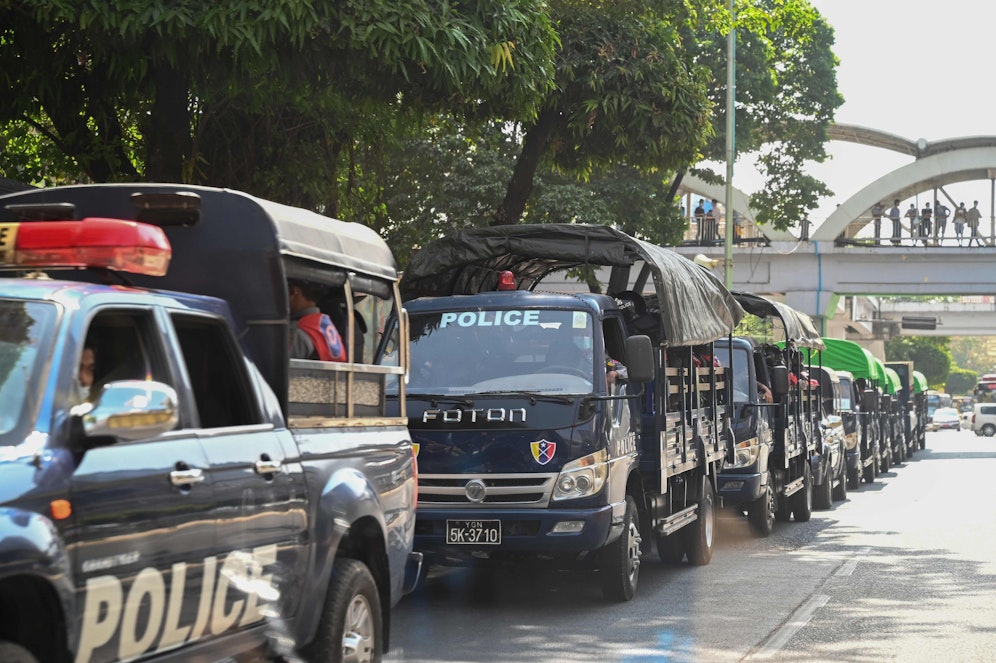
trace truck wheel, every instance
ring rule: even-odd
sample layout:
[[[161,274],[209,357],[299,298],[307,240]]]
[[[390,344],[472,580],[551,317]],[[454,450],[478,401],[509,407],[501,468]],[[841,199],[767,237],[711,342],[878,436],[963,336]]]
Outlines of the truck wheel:
[[[808,462],[803,462],[804,468],[803,474],[804,480],[804,487],[792,496],[792,511],[796,522],[808,522],[811,518],[813,503],[813,484],[811,468]]]
[[[822,484],[814,487],[814,493],[813,500],[815,508],[821,510],[827,510],[831,508],[832,504],[832,478],[829,473],[829,466],[824,473],[824,480]]]
[[[891,444],[889,444],[882,455],[881,460],[881,474],[889,471],[891,466],[892,456],[892,451]]]
[[[4,663],[39,663],[38,660],[29,650],[18,644],[10,642],[0,641],[0,660]]]
[[[333,567],[330,585],[316,637],[302,652],[303,658],[310,663],[377,663],[381,661],[383,645],[382,618],[380,600],[375,581],[367,567],[360,561],[346,558],[336,560]]]
[[[690,525],[686,534],[686,552],[689,565],[696,566],[708,565],[711,560],[716,519],[713,489],[711,481],[706,475],[701,478],[701,495],[698,505],[698,516],[695,522]]]
[[[685,555],[685,550],[682,534],[680,532],[670,535],[654,535],[658,556],[662,562],[670,564],[676,564],[681,563]]]
[[[602,575],[602,584],[603,594],[610,599],[620,601],[630,601],[635,594],[639,575],[641,539],[639,531],[636,504],[632,497],[627,496],[622,535],[600,550],[600,571]]]
[[[748,520],[754,532],[761,537],[768,537],[772,532],[775,520],[776,497],[770,472],[769,473],[761,495],[758,499],[751,503],[748,508]]]
[[[861,475],[861,467],[847,467],[846,471],[847,481],[847,489],[856,490],[860,487]]]
[[[846,499],[849,479],[846,465],[842,467],[837,485],[833,489],[832,498],[836,501],[842,501]]]
[[[925,446],[926,438],[925,434],[921,434],[919,438],[919,449],[921,450],[925,450]]]
[[[989,424],[985,424],[981,430],[982,434],[987,437],[992,437],[996,432],[996,426]]]

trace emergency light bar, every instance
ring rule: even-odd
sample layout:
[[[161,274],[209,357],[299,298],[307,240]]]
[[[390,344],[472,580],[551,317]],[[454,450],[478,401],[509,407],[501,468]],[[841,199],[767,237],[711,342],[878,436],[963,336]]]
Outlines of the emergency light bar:
[[[37,221],[18,223],[0,223],[0,267],[32,269],[101,268],[153,276],[162,276],[166,274],[171,255],[171,247],[163,230],[157,226],[126,220],[102,218],[86,218],[80,221]]]

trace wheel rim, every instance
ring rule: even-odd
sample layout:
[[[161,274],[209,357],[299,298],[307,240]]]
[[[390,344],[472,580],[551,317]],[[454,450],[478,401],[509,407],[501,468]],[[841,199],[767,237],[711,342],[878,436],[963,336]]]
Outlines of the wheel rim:
[[[714,522],[712,510],[712,495],[709,491],[703,499],[704,513],[705,520],[704,527],[705,540],[707,548],[711,548],[713,544],[713,534]]]
[[[775,512],[777,508],[776,498],[771,481],[770,474],[766,486],[766,497],[767,507],[765,515],[765,519],[767,528],[769,530],[773,529],[775,518]]]
[[[352,663],[370,663],[374,658],[374,620],[370,605],[365,596],[358,594],[351,600],[346,612],[342,644],[342,661]]]
[[[638,573],[640,562],[640,547],[642,540],[637,526],[635,520],[630,523],[627,533],[628,539],[626,548],[627,552],[627,576],[630,582],[633,583]]]

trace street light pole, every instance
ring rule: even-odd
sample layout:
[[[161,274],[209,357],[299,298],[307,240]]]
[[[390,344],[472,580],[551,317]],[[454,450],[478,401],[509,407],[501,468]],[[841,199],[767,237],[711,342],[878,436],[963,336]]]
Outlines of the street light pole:
[[[726,118],[726,167],[725,212],[726,218],[725,231],[724,270],[726,287],[731,289],[733,285],[732,268],[733,270],[732,249],[734,236],[733,205],[733,181],[734,163],[736,154],[735,145],[735,74],[736,68],[735,57],[736,45],[734,0],[729,0],[729,7],[731,22],[727,43],[728,51],[727,81]]]

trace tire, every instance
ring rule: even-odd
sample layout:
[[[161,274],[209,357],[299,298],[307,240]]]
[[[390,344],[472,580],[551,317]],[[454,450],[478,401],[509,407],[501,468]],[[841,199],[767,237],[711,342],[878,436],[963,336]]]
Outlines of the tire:
[[[375,581],[366,565],[355,559],[339,559],[334,562],[329,588],[316,637],[302,652],[303,659],[309,663],[380,663],[383,652],[383,630],[380,598]]]
[[[803,472],[804,482],[804,488],[792,495],[792,512],[796,522],[808,522],[811,518],[813,507],[813,482],[811,469],[807,460],[803,462],[804,468]]]
[[[985,424],[981,430],[982,435],[988,437],[992,437],[996,432],[996,427],[992,424]]]
[[[861,467],[856,467],[852,468],[848,466],[845,468],[846,478],[846,488],[852,490],[856,490],[860,488],[861,476]]]
[[[713,551],[716,518],[715,499],[712,484],[708,476],[702,476],[700,484],[700,495],[698,517],[694,523],[686,528],[686,552],[688,563],[694,566],[703,566],[710,563]]]
[[[885,448],[884,454],[882,452],[881,459],[880,472],[883,473],[887,472],[890,470],[892,458],[892,453],[891,444],[888,444]]]
[[[758,499],[748,505],[748,520],[752,530],[760,537],[768,537],[772,532],[775,520],[776,498],[771,474],[769,473],[761,495]]]
[[[842,460],[842,465],[837,484],[833,489],[832,494],[832,499],[835,501],[842,501],[846,500],[848,488],[849,478],[846,464],[846,460]]]
[[[677,564],[682,562],[685,556],[685,550],[683,538],[680,532],[667,536],[655,535],[655,542],[658,555],[662,562],[668,564]]]
[[[632,497],[627,496],[622,535],[599,551],[600,570],[603,593],[607,598],[618,601],[629,601],[634,597],[639,577],[641,538],[639,531],[636,503]]]
[[[0,641],[0,660],[4,663],[39,663],[39,660],[26,648],[18,644],[4,641]]]
[[[824,480],[820,485],[814,486],[813,495],[813,505],[816,510],[829,510],[832,505],[832,485],[833,481],[829,473],[830,468],[828,466],[824,474]]]

